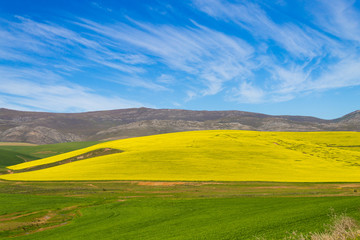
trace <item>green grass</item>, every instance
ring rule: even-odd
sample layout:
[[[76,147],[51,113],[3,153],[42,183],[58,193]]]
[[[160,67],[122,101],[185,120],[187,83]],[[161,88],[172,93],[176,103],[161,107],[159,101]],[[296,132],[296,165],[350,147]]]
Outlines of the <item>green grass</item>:
[[[75,198],[58,196],[41,196],[25,194],[11,194],[1,193],[0,204],[1,206],[0,211],[0,215],[10,214],[11,213],[18,212],[27,213],[42,210],[53,210],[64,207],[70,206],[73,204],[78,204],[86,201],[79,198]]]
[[[254,239],[261,236],[265,236],[269,239],[279,239],[283,238],[293,231],[306,232],[322,230],[325,223],[329,222],[330,209],[335,209],[335,212],[347,211],[349,214],[359,218],[360,198],[354,198],[232,198],[226,199],[217,198],[213,199],[197,199],[183,200],[149,199],[133,200],[125,202],[111,203],[82,210],[83,216],[74,220],[73,224],[29,236],[18,238],[22,239],[123,239],[187,239],[191,240],[198,239]]]
[[[48,157],[59,154],[75,150],[93,145],[100,142],[95,141],[90,142],[75,142],[52,144],[45,145],[27,146],[14,146],[0,145],[0,167],[4,167],[17,164],[22,163],[26,161],[31,161],[36,159]]]
[[[4,167],[16,164],[22,163],[26,161],[31,161],[39,158],[26,154],[9,150],[1,149],[0,147],[0,167]]]
[[[255,239],[260,236],[269,239],[282,239],[294,231],[306,233],[324,230],[326,224],[330,223],[331,219],[330,215],[344,213],[355,219],[360,220],[360,202],[359,193],[352,190],[360,188],[360,184],[328,183],[290,183],[244,182],[221,183],[191,182],[179,185],[171,185],[171,183],[143,182],[119,182],[0,182],[0,215],[14,213],[21,214],[40,211],[33,215],[16,219],[17,224],[25,223],[50,213],[55,214],[52,220],[40,226],[28,226],[24,229],[20,228],[9,231],[0,231],[0,237],[20,235],[11,239],[97,239],[140,239],[144,240],[167,239],[181,240],[208,239]],[[51,227],[45,231],[35,232],[37,228]],[[70,206],[78,206],[73,210],[65,210]],[[12,221],[4,221],[10,226]]]
[[[71,151],[90,146],[100,143],[99,141],[88,141],[86,142],[68,142],[64,143],[50,144],[31,146],[0,146],[0,149],[10,150],[13,151],[33,156],[39,158],[43,158],[63,153]]]
[[[2,193],[0,196],[0,239],[5,239],[10,236],[15,236],[24,234],[24,232],[30,233],[39,229],[39,228],[50,227],[73,219],[73,214],[69,214],[65,207],[76,205],[87,204],[83,199],[55,196],[42,196],[19,194],[8,194]],[[50,221],[43,222],[39,222],[42,218],[46,218],[53,215],[55,216],[48,220]]]

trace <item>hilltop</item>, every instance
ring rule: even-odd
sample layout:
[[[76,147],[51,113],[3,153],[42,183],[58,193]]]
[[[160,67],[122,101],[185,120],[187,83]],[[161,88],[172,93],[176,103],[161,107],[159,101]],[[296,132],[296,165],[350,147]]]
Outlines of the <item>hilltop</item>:
[[[245,130],[274,131],[360,131],[360,111],[356,111],[337,119],[330,120],[326,120],[313,117],[299,116],[275,116],[249,112],[239,111],[196,111],[173,109],[162,109],[140,108],[125,109],[78,113],[63,113],[33,112],[19,111],[1,108],[0,111],[0,141],[13,142],[24,142],[40,144],[44,144],[79,141],[110,140],[142,136],[165,133],[200,130],[217,130],[222,129]]]

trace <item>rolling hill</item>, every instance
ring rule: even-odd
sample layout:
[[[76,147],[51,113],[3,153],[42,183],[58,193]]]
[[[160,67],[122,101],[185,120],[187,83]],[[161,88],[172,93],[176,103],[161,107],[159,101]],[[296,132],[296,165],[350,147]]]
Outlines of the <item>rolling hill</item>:
[[[222,129],[272,131],[360,131],[360,111],[356,111],[334,120],[325,120],[313,117],[293,116],[276,116],[240,111],[196,111],[173,109],[160,109],[138,108],[79,113],[62,113],[30,112],[18,111],[0,108],[0,141],[24,142],[40,144],[47,144],[64,142],[110,140],[165,133],[200,130],[218,130]]]
[[[43,181],[54,180],[150,180],[173,181],[274,181],[297,182],[360,182],[360,132],[269,132],[226,130],[211,130],[173,133],[111,141],[47,158],[19,164],[9,167],[15,173],[0,176],[1,178],[9,180]]]

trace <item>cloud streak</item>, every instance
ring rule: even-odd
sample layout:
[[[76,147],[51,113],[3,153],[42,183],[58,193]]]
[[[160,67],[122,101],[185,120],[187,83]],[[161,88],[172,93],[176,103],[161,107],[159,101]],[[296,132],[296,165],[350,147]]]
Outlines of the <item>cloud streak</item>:
[[[126,100],[115,96],[103,96],[96,93],[91,89],[83,87],[79,85],[67,82],[60,76],[50,72],[44,72],[25,69],[13,69],[0,67],[0,72],[1,80],[7,84],[0,84],[0,101],[3,107],[8,107],[25,110],[33,110],[63,112],[76,112],[111,109],[137,107],[145,106],[139,102]],[[38,82],[31,81],[35,76]]]
[[[358,41],[360,28],[358,23],[360,19],[360,13],[352,7],[353,1],[338,1],[334,4],[321,0],[317,1],[318,7],[326,11],[310,10],[316,15],[313,27],[297,21],[276,23],[262,6],[249,2],[230,3],[222,0],[194,0],[194,4],[199,10],[220,21],[231,22],[248,31],[256,40],[254,44],[267,49],[266,54],[259,52],[254,53],[255,57],[264,59],[262,67],[268,74],[264,79],[255,78],[252,82],[245,81],[240,84],[236,92],[232,91],[236,97],[231,97],[241,102],[269,102],[286,101],[304,93],[313,92],[360,85],[358,65],[360,55],[356,44],[345,40]],[[273,42],[279,49],[272,47]]]
[[[109,20],[97,21],[85,16],[75,17],[56,22],[44,19],[36,21],[30,17],[17,16],[7,19],[0,19],[0,60],[2,64],[0,71],[0,80],[3,84],[0,88],[2,104],[23,106],[29,108],[38,105],[38,109],[49,110],[64,101],[63,107],[58,107],[55,111],[66,111],[77,108],[74,103],[80,103],[82,110],[94,110],[102,105],[113,108],[143,105],[135,101],[122,99],[122,93],[136,93],[139,89],[147,93],[149,97],[181,92],[173,102],[188,103],[196,99],[220,96],[229,101],[254,104],[285,101],[296,98],[304,94],[354,86],[360,86],[360,47],[360,13],[354,6],[354,1],[342,0],[333,3],[323,0],[318,0],[312,5],[304,5],[302,10],[309,19],[291,18],[279,9],[285,9],[286,1],[274,9],[259,1],[194,0],[187,6],[194,14],[190,17],[184,17],[183,22],[176,24],[169,22],[166,15],[162,14],[162,20],[151,22],[147,20],[115,15],[116,10],[94,1],[89,6],[114,17]],[[89,76],[88,81],[116,85],[116,90],[109,90],[114,96],[106,96],[87,87],[87,79],[79,79],[76,75]],[[83,99],[93,99],[88,103]]]
[[[245,29],[258,39],[267,40],[272,40],[289,53],[294,55],[295,57],[310,58],[320,54],[321,51],[324,44],[327,39],[317,31],[303,24],[297,25],[289,22],[278,24],[272,20],[264,10],[258,5],[247,1],[243,1],[235,4],[219,0],[195,0],[195,4],[198,8],[211,16],[221,20],[225,20],[232,21],[239,25],[241,28]]]
[[[102,41],[101,36],[92,36],[85,33],[80,34],[71,29],[48,22],[40,23],[24,17],[16,16],[17,21],[1,21],[3,27],[0,31],[2,37],[0,41],[0,58],[7,60],[16,60],[34,64],[39,63],[45,64],[40,59],[47,59],[50,65],[54,62],[64,62],[70,64],[76,63],[81,66],[99,64],[105,67],[111,68],[123,72],[132,73],[143,72],[142,64],[146,64],[152,61],[142,54],[129,54],[121,49],[116,49]],[[71,58],[72,63],[69,62]]]
[[[216,94],[222,90],[222,86],[224,82],[247,76],[255,65],[249,60],[253,52],[253,48],[246,42],[234,36],[231,37],[203,26],[196,23],[192,26],[184,27],[177,27],[165,25],[156,25],[132,21],[134,26],[119,23],[108,26],[100,24],[84,19],[77,24],[83,27],[93,31],[107,38],[112,44],[125,45],[151,56],[158,61],[176,71],[184,71],[200,81],[207,87],[202,90],[203,95],[211,95]]]
[[[309,8],[313,15],[315,20],[315,23],[320,26],[325,31],[335,36],[340,38],[360,42],[360,14],[353,6],[356,1],[350,0],[341,0],[333,2],[330,5],[328,1],[323,0],[319,0],[315,2],[319,8],[324,10],[315,12],[313,8]]]

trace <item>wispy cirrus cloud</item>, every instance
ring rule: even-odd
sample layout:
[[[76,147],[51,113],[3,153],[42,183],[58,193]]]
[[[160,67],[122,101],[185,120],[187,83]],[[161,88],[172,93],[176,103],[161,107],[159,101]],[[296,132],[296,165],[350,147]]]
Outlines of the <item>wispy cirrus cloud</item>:
[[[83,19],[77,24],[83,27],[107,37],[107,40],[112,42],[112,44],[123,44],[130,45],[132,49],[136,49],[149,55],[161,63],[176,71],[183,71],[200,81],[207,87],[201,91],[203,95],[212,95],[221,91],[224,82],[247,76],[254,67],[254,62],[248,61],[251,57],[254,49],[246,42],[239,38],[221,33],[195,23],[190,27],[179,27],[164,25],[156,25],[132,21],[133,25],[119,23],[111,25],[104,25]]]
[[[97,93],[93,90],[64,80],[61,76],[47,71],[44,72],[31,69],[24,69],[4,67],[0,67],[0,71],[1,81],[7,84],[0,84],[0,101],[3,107],[7,107],[25,110],[33,110],[63,112],[76,112],[111,109],[137,107],[145,106],[143,104],[135,101],[131,101],[114,96],[104,96]],[[34,77],[39,81],[33,81]]]
[[[19,16],[7,19],[0,19],[0,58],[2,71],[0,81],[9,81],[8,87],[2,87],[2,103],[5,99],[21,104],[15,97],[33,99],[29,103],[48,108],[47,103],[24,92],[15,92],[16,86],[22,84],[42,96],[50,97],[41,86],[45,86],[62,92],[51,91],[55,99],[68,98],[82,103],[84,109],[92,109],[87,103],[75,97],[74,89],[83,98],[92,97],[107,106],[114,106],[111,101],[119,101],[119,106],[139,106],[138,102],[123,99],[121,93],[128,96],[140,97],[136,95],[138,88],[150,99],[154,96],[168,95],[162,99],[169,99],[175,95],[180,98],[172,102],[189,104],[195,99],[216,97],[235,102],[257,104],[267,102],[287,101],[305,94],[353,86],[360,86],[360,70],[359,26],[360,14],[353,1],[341,0],[331,4],[324,0],[318,0],[311,4],[301,3],[303,16],[290,17],[286,9],[287,1],[278,1],[277,5],[256,1],[193,0],[192,4],[176,3],[187,9],[191,16],[170,16],[163,14],[153,22],[140,14],[120,15],[116,8],[108,8],[106,1],[89,3],[90,9],[105,12],[109,16],[105,19],[71,15],[66,19],[51,20]],[[109,86],[109,92],[120,92],[111,97],[92,91],[97,82]],[[153,17],[159,11],[147,6]],[[14,72],[14,65],[18,66],[19,73]],[[88,100],[95,106],[100,107],[98,103]],[[171,8],[173,12],[177,10],[175,4]],[[70,110],[70,102],[64,107]]]
[[[264,79],[253,78],[251,82],[247,80],[241,83],[238,88],[234,88],[231,92],[235,95],[228,98],[244,102],[269,102],[286,101],[304,93],[360,85],[358,65],[360,55],[357,45],[346,40],[358,40],[360,28],[358,23],[360,14],[352,5],[354,1],[341,1],[331,4],[327,1],[319,0],[317,4],[323,11],[317,11],[320,9],[312,9],[316,17],[314,17],[316,26],[310,26],[298,21],[285,21],[278,23],[272,19],[262,6],[247,1],[232,3],[220,0],[193,0],[195,7],[212,17],[225,23],[229,21],[248,31],[256,40],[254,44],[268,49],[267,53],[255,52],[254,56],[264,59],[262,67],[268,74]],[[273,43],[281,50],[271,50]],[[334,37],[326,33],[336,35]]]
[[[0,59],[9,60],[15,60],[33,64],[44,64],[43,58],[50,64],[57,62],[67,63],[73,66],[75,62],[79,66],[99,64],[123,72],[132,73],[143,72],[142,64],[147,64],[152,61],[143,54],[138,54],[130,53],[121,48],[116,50],[113,46],[107,45],[105,41],[102,41],[101,36],[92,36],[86,33],[81,34],[69,28],[63,27],[50,22],[38,22],[24,17],[16,16],[17,21],[11,21],[1,20],[3,28],[0,31],[2,37],[0,41],[1,50],[0,53]]]
[[[232,101],[236,101],[244,103],[259,103],[264,102],[265,98],[265,93],[262,89],[255,86],[251,83],[246,82],[242,82],[238,88],[234,88],[232,89],[232,93],[229,97],[228,95],[228,100]]]
[[[17,17],[19,22],[8,22],[4,43],[11,43],[3,46],[6,51],[1,57],[8,60],[15,59],[35,63],[44,64],[40,59],[54,56],[56,64],[65,71],[71,71],[88,66],[100,65],[134,76],[117,79],[117,83],[135,87],[142,87],[152,90],[166,90],[166,88],[150,79],[144,79],[142,74],[148,71],[145,65],[163,64],[173,71],[182,71],[188,74],[204,88],[200,90],[201,95],[214,95],[221,91],[225,82],[246,77],[255,66],[254,62],[250,61],[253,50],[251,45],[239,38],[227,35],[198,24],[194,22],[192,26],[178,27],[167,25],[156,25],[138,22],[132,20],[132,24],[117,23],[113,24],[101,24],[85,19],[73,23],[83,28],[85,33],[82,35],[68,28],[58,26],[50,22],[41,23],[22,17]],[[66,53],[71,53],[71,60]],[[76,53],[71,50],[77,48]],[[13,41],[18,38],[21,41]],[[30,56],[35,53],[36,57]],[[114,78],[109,80],[114,82]]]
[[[329,1],[319,0],[314,2],[318,8],[310,7],[308,8],[313,15],[315,21],[314,22],[321,27],[321,29],[339,38],[344,39],[356,41],[360,42],[360,15],[359,11],[354,8],[356,1],[352,0],[341,0],[332,2],[329,5]],[[322,11],[314,11],[317,9],[322,9]]]
[[[154,82],[150,82],[143,79],[139,77],[134,76],[120,75],[110,76],[105,78],[104,81],[115,82],[113,83],[121,84],[127,86],[136,88],[139,87],[158,92],[159,91],[167,91],[171,90],[161,85]]]
[[[117,49],[112,45],[108,45],[105,41],[101,41],[101,36],[92,36],[86,33],[79,33],[69,27],[60,26],[51,22],[38,22],[25,17],[16,16],[12,21],[0,19],[0,57],[1,65],[0,74],[2,106],[15,106],[19,109],[32,108],[49,111],[82,111],[143,106],[146,104],[124,99],[113,93],[112,97],[97,93],[92,88],[86,87],[73,81],[74,75],[92,68],[96,69],[103,68],[115,74],[135,74],[145,72],[143,65],[151,64],[152,60],[140,53],[131,53],[121,49]],[[166,88],[147,79],[132,82],[128,78],[119,79],[118,83],[123,85],[162,91]],[[97,81],[102,82],[102,78],[98,76]],[[14,64],[15,63],[20,66],[15,69]]]
[[[329,39],[315,30],[304,24],[298,22],[297,24],[291,22],[277,23],[269,17],[266,11],[257,4],[248,1],[244,1],[236,3],[232,3],[220,0],[195,0],[194,3],[198,8],[211,16],[220,20],[232,21],[239,25],[240,27],[249,31],[256,38],[264,40],[272,40],[289,53],[301,58],[310,58],[319,55]]]

